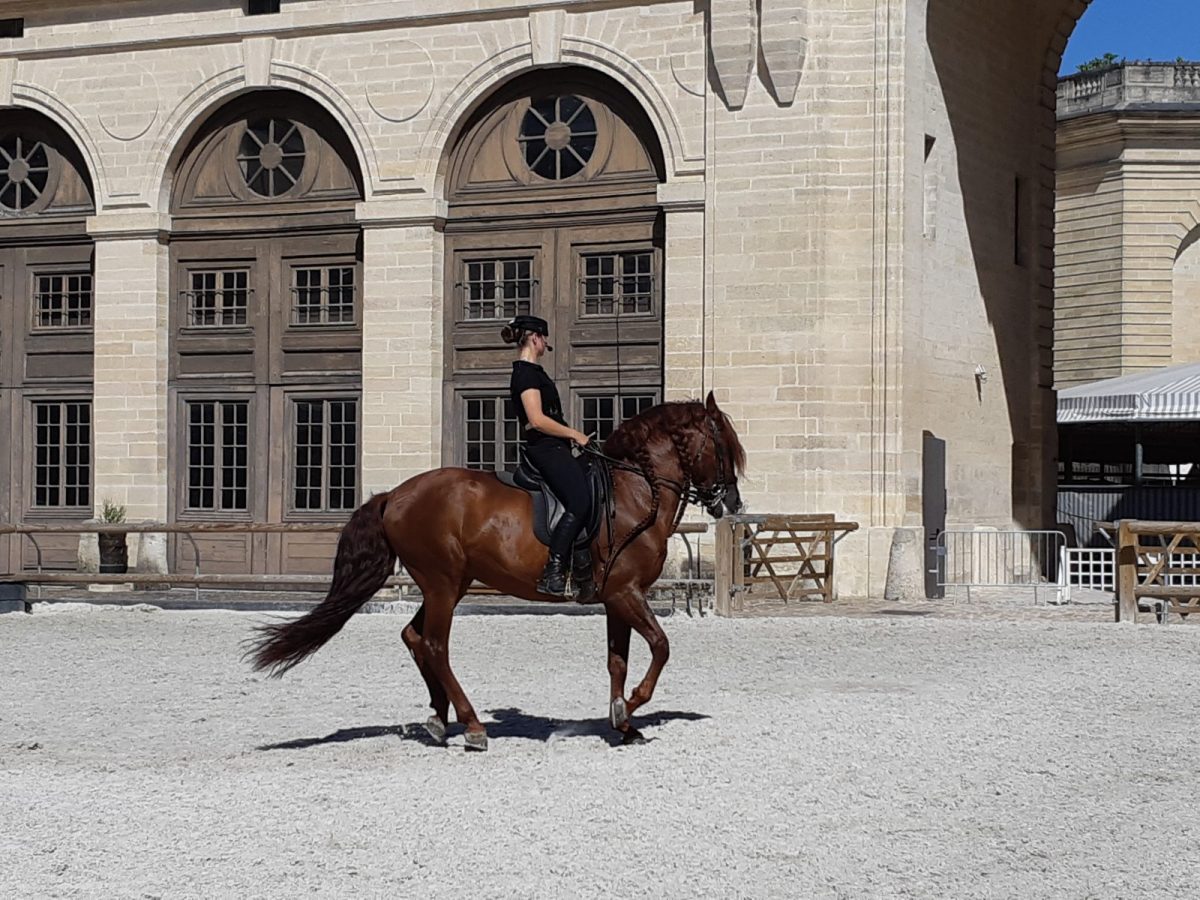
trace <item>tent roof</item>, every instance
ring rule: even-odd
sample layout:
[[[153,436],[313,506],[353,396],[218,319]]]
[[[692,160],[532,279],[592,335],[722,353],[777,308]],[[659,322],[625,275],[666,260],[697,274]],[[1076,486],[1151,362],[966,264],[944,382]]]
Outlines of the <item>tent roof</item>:
[[[1060,424],[1114,421],[1175,421],[1200,420],[1200,363],[1188,363],[1099,381],[1058,391],[1057,420]]]

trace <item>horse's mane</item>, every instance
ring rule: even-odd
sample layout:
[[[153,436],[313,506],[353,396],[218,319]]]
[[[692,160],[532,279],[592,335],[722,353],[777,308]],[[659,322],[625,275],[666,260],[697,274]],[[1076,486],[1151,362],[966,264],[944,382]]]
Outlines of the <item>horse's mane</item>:
[[[617,459],[636,460],[639,453],[644,451],[655,437],[668,437],[681,429],[700,425],[707,414],[705,406],[701,401],[690,400],[668,402],[652,407],[622,423],[603,444],[604,453]],[[746,461],[746,453],[728,417],[721,412],[720,437],[725,450],[732,456],[737,473],[743,474]]]

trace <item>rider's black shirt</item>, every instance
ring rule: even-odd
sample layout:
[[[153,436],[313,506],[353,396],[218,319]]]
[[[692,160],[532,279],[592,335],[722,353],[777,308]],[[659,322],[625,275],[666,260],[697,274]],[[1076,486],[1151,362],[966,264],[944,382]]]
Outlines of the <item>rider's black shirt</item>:
[[[521,435],[527,441],[532,443],[551,436],[544,434],[536,429],[528,427],[528,419],[521,398],[523,392],[533,388],[540,392],[543,414],[561,424],[566,424],[558,391],[553,381],[539,364],[516,359],[513,363],[513,370],[510,383],[511,398],[520,424]]]

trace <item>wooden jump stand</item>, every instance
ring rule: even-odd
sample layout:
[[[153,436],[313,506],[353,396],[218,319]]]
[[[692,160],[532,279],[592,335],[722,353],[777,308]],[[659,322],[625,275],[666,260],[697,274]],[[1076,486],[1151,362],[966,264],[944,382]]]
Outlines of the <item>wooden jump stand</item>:
[[[1195,612],[1200,613],[1200,522],[1160,522],[1124,520],[1119,523],[1117,553],[1117,602],[1115,606],[1116,622],[1136,623],[1139,611],[1139,601],[1146,597],[1156,600],[1156,618],[1163,625],[1170,611],[1185,615]],[[1196,556],[1196,561],[1191,565],[1182,565],[1177,558],[1182,555]],[[1142,544],[1141,537],[1157,538],[1158,544]]]
[[[834,562],[836,541],[859,528],[858,523],[839,521],[834,514],[798,515],[767,514],[725,516],[715,526],[714,607],[717,615],[730,616],[742,610],[744,593],[758,584],[771,584],[781,601],[815,596],[828,603],[834,600]]]

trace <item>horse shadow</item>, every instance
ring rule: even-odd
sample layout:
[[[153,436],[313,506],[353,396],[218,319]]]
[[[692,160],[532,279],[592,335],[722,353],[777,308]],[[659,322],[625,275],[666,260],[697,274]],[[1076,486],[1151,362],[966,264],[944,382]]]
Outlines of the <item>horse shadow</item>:
[[[489,738],[516,738],[547,743],[569,737],[597,737],[614,747],[622,745],[622,735],[613,729],[605,719],[559,719],[532,714],[511,707],[485,711],[484,719]],[[390,737],[434,747],[442,746],[429,735],[420,722],[403,724],[366,726],[338,730],[325,736],[301,738],[257,746],[256,750],[261,751],[306,749],[318,746],[344,743],[373,738]],[[662,710],[637,715],[636,722],[639,730],[649,729],[675,721],[698,721],[712,718],[706,714],[684,711]],[[452,724],[448,728],[448,735],[462,733],[462,725]],[[654,740],[654,735],[647,735],[647,740]]]

